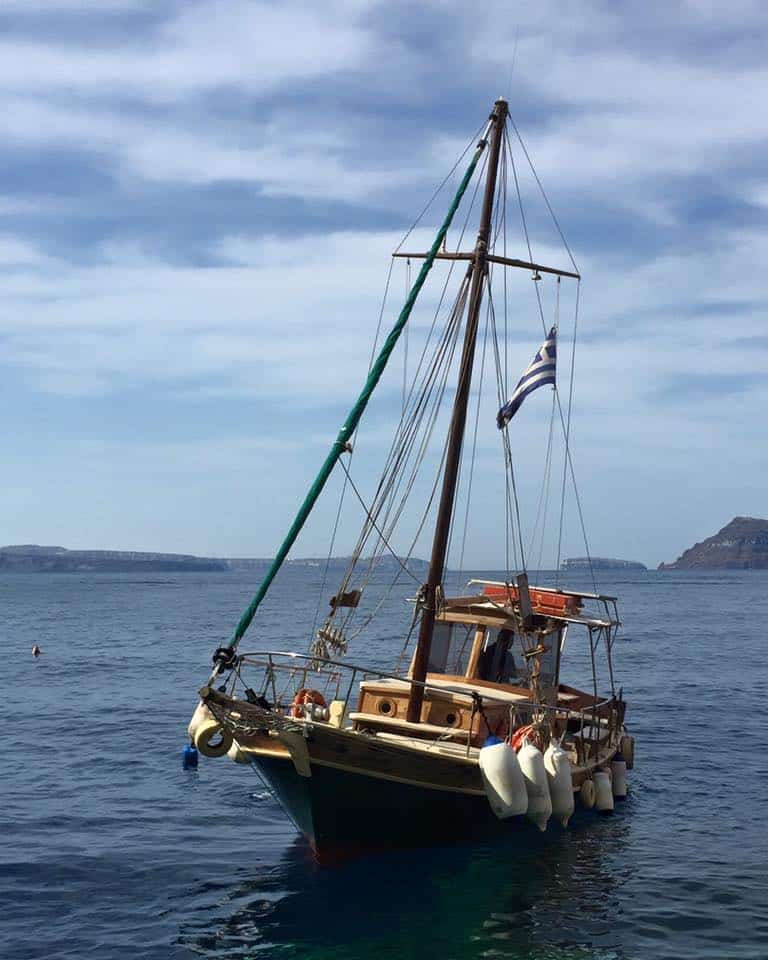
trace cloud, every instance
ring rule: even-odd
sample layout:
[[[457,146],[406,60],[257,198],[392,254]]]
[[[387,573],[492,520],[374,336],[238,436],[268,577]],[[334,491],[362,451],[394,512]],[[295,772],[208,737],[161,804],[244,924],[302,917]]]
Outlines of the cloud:
[[[0,268],[9,266],[28,265],[35,265],[44,263],[46,259],[34,245],[12,236],[0,236]]]
[[[511,109],[584,275],[573,428],[577,465],[590,474],[596,515],[628,496],[641,503],[664,472],[670,491],[692,489],[681,514],[698,498],[747,497],[748,473],[763,454],[748,436],[755,408],[768,401],[762,365],[767,145],[759,106],[768,85],[762,45],[766,16],[760,4],[674,3],[648,11],[600,2],[515,8],[493,0],[479,8],[335,1],[321,7],[299,2],[81,3],[53,0],[33,7],[13,1],[0,12],[4,28],[0,54],[0,354],[6,391],[47,412],[79,411],[70,428],[80,441],[89,416],[104,416],[92,429],[102,437],[119,414],[138,433],[162,424],[169,447],[187,471],[202,470],[205,444],[252,473],[256,456],[237,440],[257,431],[264,443],[303,427],[308,409],[318,436],[334,429],[365,375],[391,250],[486,115],[494,94],[510,92]],[[512,380],[540,344],[541,322],[530,276],[510,275],[508,371]],[[534,258],[560,266],[568,263],[523,154],[514,149]],[[550,407],[544,395],[532,397],[513,429],[528,464],[520,466],[521,489],[535,498]],[[401,353],[366,418],[371,453],[381,446],[398,408]],[[447,267],[439,265],[413,319],[410,356],[431,321]],[[426,249],[452,189],[452,180],[412,239],[413,249]],[[527,256],[513,190],[508,208],[509,254]],[[573,288],[562,285],[561,375],[567,366]],[[396,265],[384,324],[390,324],[404,296],[405,264]],[[492,432],[478,447],[487,464],[478,490],[488,490],[498,439]],[[641,518],[661,543],[659,493]],[[540,284],[546,325],[555,317],[554,285]],[[293,448],[282,451],[297,470],[303,455]],[[135,459],[153,470],[153,450]],[[493,396],[481,422],[493,424]],[[224,448],[212,443],[226,421]],[[128,443],[109,449],[115,464]],[[610,541],[615,520],[600,527]]]
[[[134,37],[115,36],[110,48],[95,50],[24,40],[0,43],[0,90],[21,92],[38,91],[47,94],[82,94],[101,99],[135,96],[147,101],[166,102],[230,87],[263,94],[291,81],[308,79],[331,72],[355,69],[364,63],[369,50],[368,33],[350,20],[348,5],[328,3],[321,11],[309,5],[294,2],[278,5],[240,0],[216,0],[180,5],[175,16],[160,25],[141,43]]]

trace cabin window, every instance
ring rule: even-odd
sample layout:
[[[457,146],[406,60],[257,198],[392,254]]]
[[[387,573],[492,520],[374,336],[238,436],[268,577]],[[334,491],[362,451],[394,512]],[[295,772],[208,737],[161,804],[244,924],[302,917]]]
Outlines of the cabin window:
[[[478,678],[494,682],[518,685],[528,685],[530,681],[529,663],[524,654],[525,648],[522,643],[520,635],[505,628],[489,628],[486,633],[484,645],[478,666]],[[551,686],[554,682],[557,666],[557,649],[560,637],[556,632],[544,636],[544,643],[550,649],[540,656],[540,683],[544,686]],[[531,644],[532,640],[527,638],[527,643]]]
[[[428,672],[433,673],[462,676],[466,674],[474,637],[477,627],[473,624],[451,623],[435,623],[428,665]]]

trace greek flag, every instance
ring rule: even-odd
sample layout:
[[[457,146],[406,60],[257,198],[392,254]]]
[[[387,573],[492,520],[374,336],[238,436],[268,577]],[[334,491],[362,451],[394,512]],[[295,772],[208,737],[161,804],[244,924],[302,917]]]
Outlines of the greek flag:
[[[502,407],[497,416],[497,427],[502,430],[515,414],[527,396],[536,389],[547,384],[556,385],[556,329],[554,325],[549,332],[546,340],[537,353],[533,361],[522,375],[509,401]]]

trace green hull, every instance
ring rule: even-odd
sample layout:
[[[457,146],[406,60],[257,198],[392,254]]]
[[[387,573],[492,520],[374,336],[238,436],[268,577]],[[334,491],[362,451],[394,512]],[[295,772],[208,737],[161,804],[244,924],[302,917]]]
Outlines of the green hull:
[[[312,763],[312,776],[299,776],[291,759],[260,756],[254,763],[298,829],[307,838],[319,860],[328,861],[386,849],[446,845],[492,839],[524,827],[536,830],[523,816],[502,821],[495,817],[485,797],[406,784]]]

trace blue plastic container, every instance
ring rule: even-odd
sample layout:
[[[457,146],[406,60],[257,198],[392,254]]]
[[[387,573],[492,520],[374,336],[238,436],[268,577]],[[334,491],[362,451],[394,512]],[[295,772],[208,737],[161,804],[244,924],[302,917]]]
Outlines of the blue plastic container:
[[[489,735],[483,743],[483,747],[493,746],[493,745],[504,742],[502,739],[494,735]]]

